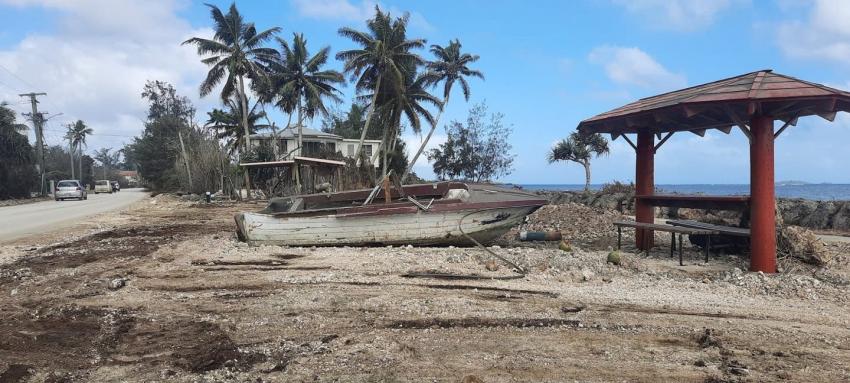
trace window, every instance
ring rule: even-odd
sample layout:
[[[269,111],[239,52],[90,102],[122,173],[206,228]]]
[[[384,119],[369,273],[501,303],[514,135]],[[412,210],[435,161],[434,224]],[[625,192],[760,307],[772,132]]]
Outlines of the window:
[[[370,144],[364,144],[363,148],[363,152],[366,154],[367,158],[371,159],[373,152],[372,145]]]
[[[353,144],[348,144],[347,147],[347,154],[349,157],[353,157],[354,155],[355,145]]]
[[[77,187],[80,185],[75,181],[60,181],[57,185],[57,187]]]

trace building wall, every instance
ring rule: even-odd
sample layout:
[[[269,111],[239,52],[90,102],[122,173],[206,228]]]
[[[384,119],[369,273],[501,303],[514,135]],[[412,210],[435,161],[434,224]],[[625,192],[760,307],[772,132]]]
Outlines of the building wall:
[[[306,149],[309,143],[333,144],[336,151],[341,152],[345,157],[353,158],[359,139],[315,139],[305,136],[302,140]],[[293,138],[282,138],[283,145],[281,145],[280,154],[283,156],[296,148],[297,144],[297,140]],[[363,150],[371,157],[378,149],[380,145],[380,140],[365,140]],[[252,147],[260,146],[260,141],[272,141],[270,137],[265,138],[254,138],[251,142]],[[373,166],[378,167],[380,162],[378,158],[373,162]]]

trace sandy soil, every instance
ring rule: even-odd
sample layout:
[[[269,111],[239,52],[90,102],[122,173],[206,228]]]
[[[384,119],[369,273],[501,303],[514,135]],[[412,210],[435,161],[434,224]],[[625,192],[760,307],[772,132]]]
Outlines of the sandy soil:
[[[609,223],[616,216],[570,205],[546,208],[538,214],[562,227],[572,243],[573,252],[558,251],[555,244],[519,244],[507,238],[491,249],[529,269],[526,278],[510,280],[449,280],[404,277],[411,272],[445,272],[491,276],[512,276],[511,270],[488,271],[484,265],[490,255],[478,248],[316,248],[248,247],[235,241],[231,213],[260,206],[225,204],[205,207],[162,195],[90,226],[0,248],[0,381],[43,382],[131,381],[224,382],[330,381],[351,382],[522,382],[601,381],[740,382],[783,381],[833,382],[850,380],[850,282],[845,264],[819,269],[785,262],[783,274],[769,275],[743,272],[748,260],[734,255],[717,256],[705,265],[697,252],[688,251],[684,268],[669,258],[663,244],[650,256],[623,251],[621,266],[606,264],[607,248],[617,241]]]

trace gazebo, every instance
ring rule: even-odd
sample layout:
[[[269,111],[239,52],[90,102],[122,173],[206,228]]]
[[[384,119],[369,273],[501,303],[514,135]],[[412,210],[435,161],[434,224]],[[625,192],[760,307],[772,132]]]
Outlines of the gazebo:
[[[750,215],[751,271],[776,272],[776,244],[774,172],[774,141],[785,129],[796,124],[799,117],[814,115],[833,121],[838,111],[850,111],[850,93],[822,85],[779,74],[767,69],[645,98],[582,121],[577,128],[582,134],[609,133],[612,140],[622,137],[636,150],[636,195],[635,208],[636,222],[652,223],[654,219],[654,206],[644,196],[654,195],[654,153],[676,132],[690,132],[703,137],[708,129],[717,129],[727,134],[737,126],[750,141],[750,192],[749,203]],[[652,246],[653,232],[637,230],[636,241],[638,249],[647,250]],[[774,121],[781,121],[782,125],[774,130]],[[628,134],[636,134],[636,140],[632,141]]]

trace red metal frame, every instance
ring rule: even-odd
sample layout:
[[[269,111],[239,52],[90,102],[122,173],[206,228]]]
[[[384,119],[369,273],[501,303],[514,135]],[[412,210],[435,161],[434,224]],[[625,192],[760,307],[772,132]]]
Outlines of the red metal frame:
[[[651,132],[639,132],[637,136],[636,152],[637,156],[636,161],[636,195],[650,195],[654,194],[654,136]],[[635,214],[637,222],[648,223],[654,223],[655,210],[653,206],[644,200],[636,199],[635,206]],[[636,248],[647,251],[654,245],[654,232],[651,230],[641,229],[637,229],[636,234]]]
[[[752,116],[750,123],[751,134],[752,138],[750,143],[751,183],[751,261],[750,270],[771,273],[776,272],[776,239],[775,216],[774,145],[773,118],[768,116]]]

